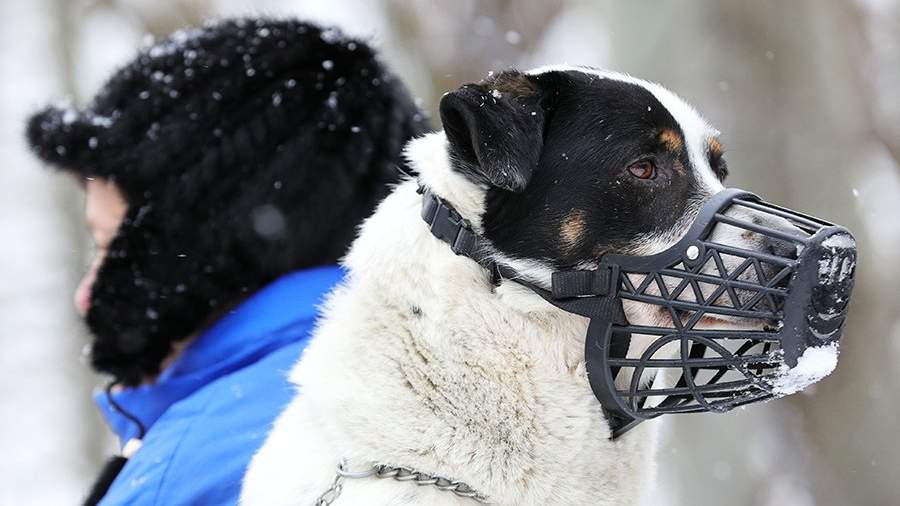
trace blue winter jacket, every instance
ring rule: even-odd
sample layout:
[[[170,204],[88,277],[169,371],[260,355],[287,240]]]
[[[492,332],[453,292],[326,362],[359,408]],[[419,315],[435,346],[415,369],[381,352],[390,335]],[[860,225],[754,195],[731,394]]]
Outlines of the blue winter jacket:
[[[115,393],[113,397],[118,404],[141,420],[147,428],[142,447],[127,463],[110,488],[100,505],[223,505],[236,504],[245,470],[252,456],[264,441],[276,417],[293,396],[294,390],[285,377],[308,342],[318,305],[344,273],[337,267],[323,267],[288,274],[252,296],[202,334],[161,374],[156,383]],[[115,410],[102,393],[96,395],[96,401],[112,429],[123,443],[138,435],[137,426]]]

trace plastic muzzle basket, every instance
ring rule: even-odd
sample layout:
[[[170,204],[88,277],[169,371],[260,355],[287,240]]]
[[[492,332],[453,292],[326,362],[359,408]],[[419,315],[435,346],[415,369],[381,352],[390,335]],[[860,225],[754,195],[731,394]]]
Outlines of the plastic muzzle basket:
[[[856,261],[855,240],[846,228],[764,202],[754,195],[734,188],[717,193],[704,205],[689,232],[673,247],[652,256],[605,255],[600,270],[608,270],[614,309],[592,319],[585,348],[590,385],[611,419],[614,438],[640,421],[670,413],[723,412],[742,405],[792,393],[830,373],[846,317]],[[622,302],[633,301],[666,322],[658,326],[632,325],[625,320]],[[715,227],[728,227],[769,247],[753,248],[716,241]]]

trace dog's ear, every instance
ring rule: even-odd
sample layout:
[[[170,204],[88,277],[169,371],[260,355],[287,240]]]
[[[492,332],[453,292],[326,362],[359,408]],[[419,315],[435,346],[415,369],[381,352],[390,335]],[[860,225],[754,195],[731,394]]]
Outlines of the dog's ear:
[[[542,105],[541,89],[531,77],[514,71],[507,71],[478,84],[466,85],[455,91],[445,94],[440,103],[440,115],[449,144],[455,167],[473,181],[514,192],[520,192],[524,190],[538,164],[542,152],[545,115]]]

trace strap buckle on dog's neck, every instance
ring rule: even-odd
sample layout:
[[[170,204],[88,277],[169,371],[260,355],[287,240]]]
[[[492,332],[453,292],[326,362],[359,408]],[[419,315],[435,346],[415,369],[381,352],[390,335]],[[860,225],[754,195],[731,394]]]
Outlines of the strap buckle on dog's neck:
[[[509,277],[515,274],[510,270],[500,265],[487,255],[489,250],[483,240],[474,230],[469,221],[463,218],[454,208],[432,192],[429,188],[419,185],[417,192],[423,195],[423,202],[421,216],[428,225],[431,232],[434,236],[448,244],[454,253],[474,260],[491,273],[493,283],[498,284],[503,277]]]
[[[448,243],[455,254],[474,258],[479,241],[478,235],[474,231],[470,223],[459,215],[459,213],[428,189],[420,186],[418,190],[423,196],[422,217],[428,224],[431,231],[434,236]]]

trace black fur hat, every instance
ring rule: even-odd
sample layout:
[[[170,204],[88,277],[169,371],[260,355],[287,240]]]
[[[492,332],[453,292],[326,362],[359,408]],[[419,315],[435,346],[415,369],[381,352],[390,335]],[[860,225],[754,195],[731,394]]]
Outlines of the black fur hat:
[[[222,311],[279,276],[292,270],[337,261],[355,234],[355,227],[387,192],[386,184],[397,180],[404,142],[429,128],[404,86],[376,59],[373,49],[336,31],[294,20],[236,20],[218,22],[199,29],[179,32],[145,50],[112,77],[84,111],[52,106],[32,116],[26,129],[29,142],[37,156],[68,173],[111,180],[121,188],[130,207],[95,281],[87,322],[95,338],[91,355],[94,367],[131,386],[156,373],[172,345],[204,327]]]

